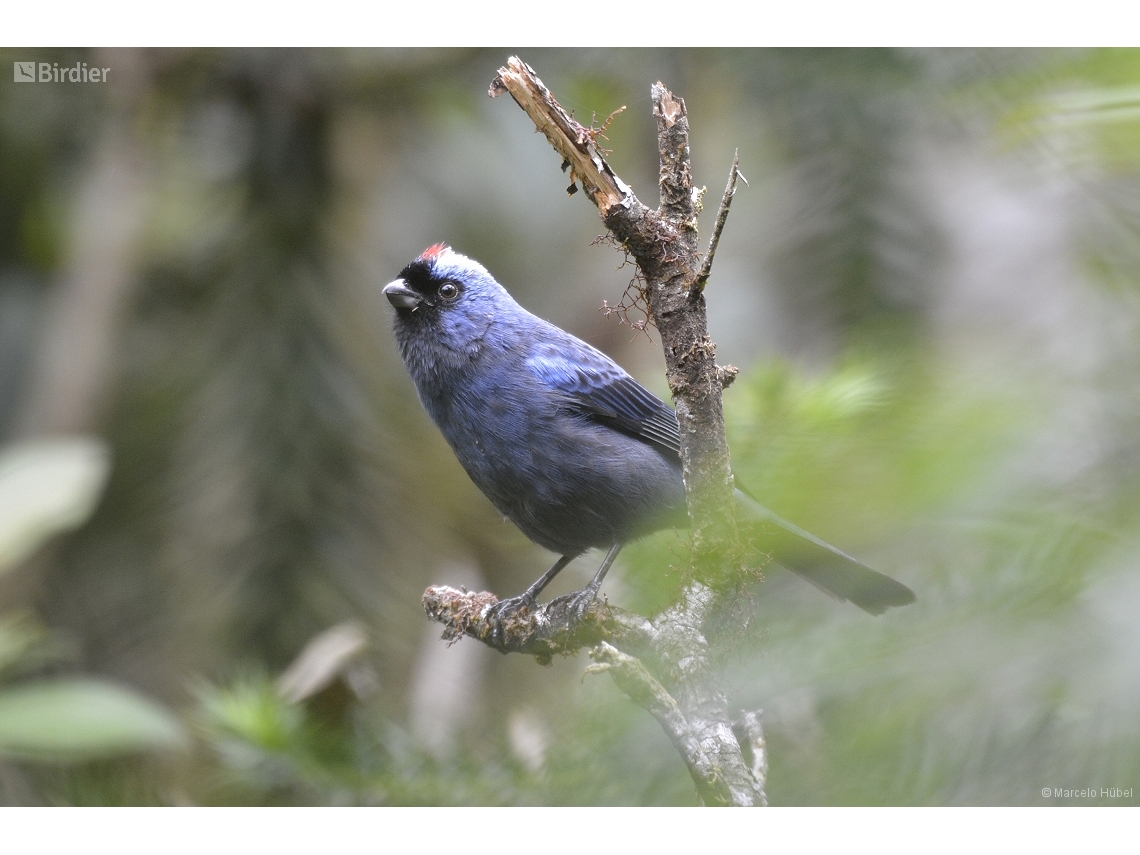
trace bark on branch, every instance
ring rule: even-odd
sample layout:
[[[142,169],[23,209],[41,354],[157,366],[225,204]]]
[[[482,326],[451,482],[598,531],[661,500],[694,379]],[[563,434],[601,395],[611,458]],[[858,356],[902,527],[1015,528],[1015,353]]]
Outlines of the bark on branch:
[[[491,594],[473,594],[440,587],[428,588],[423,601],[428,614],[445,625],[446,639],[469,635],[504,650],[531,653],[544,661],[589,646],[595,663],[589,670],[609,673],[620,689],[657,719],[685,761],[703,803],[713,805],[765,805],[763,738],[758,715],[731,721],[706,637],[705,621],[725,599],[720,545],[726,536],[734,539],[733,486],[720,392],[736,371],[715,365],[715,346],[708,334],[704,289],[738,172],[735,161],[713,241],[703,260],[698,250],[697,216],[702,192],[693,188],[686,104],[659,82],[651,90],[660,157],[659,208],[651,211],[610,168],[596,142],[599,130],[585,127],[569,116],[529,66],[512,56],[489,87],[492,97],[508,92],[546,137],[572,175],[598,209],[609,232],[635,260],[643,277],[649,316],[660,334],[681,435],[681,455],[693,540],[693,559],[682,599],[652,621],[600,604],[592,604],[584,621],[568,630],[568,603],[557,600],[499,619],[487,608],[498,600]]]
[[[570,596],[565,596],[501,618],[488,611],[499,599],[490,592],[470,592],[446,586],[431,586],[424,593],[422,602],[428,616],[445,626],[443,638],[451,643],[465,635],[496,647],[503,652],[516,652],[533,655],[543,664],[548,664],[555,655],[567,656],[605,642],[619,644],[626,649],[645,651],[650,649],[656,632],[647,619],[598,601],[591,604],[583,620],[576,623],[571,622]],[[502,642],[493,644],[496,637]]]

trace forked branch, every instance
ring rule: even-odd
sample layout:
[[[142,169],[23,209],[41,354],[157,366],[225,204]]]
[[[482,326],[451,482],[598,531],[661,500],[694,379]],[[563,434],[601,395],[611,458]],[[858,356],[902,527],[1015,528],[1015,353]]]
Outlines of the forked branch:
[[[720,538],[733,535],[733,487],[720,393],[736,369],[715,365],[715,346],[708,334],[703,289],[739,172],[735,160],[709,251],[701,259],[697,234],[698,201],[691,174],[686,103],[658,82],[651,90],[660,157],[659,208],[651,211],[610,168],[597,144],[598,130],[580,125],[561,106],[530,67],[512,56],[489,86],[491,97],[508,92],[547,138],[575,183],[579,181],[617,242],[635,259],[641,272],[649,316],[660,334],[680,429],[682,462],[694,549],[682,598],[653,621],[596,602],[579,623],[569,620],[570,601],[565,597],[502,617],[491,607],[499,600],[493,595],[432,586],[423,596],[428,615],[445,625],[445,638],[474,637],[505,652],[528,652],[543,661],[590,646],[595,664],[588,670],[608,672],[621,690],[657,718],[685,762],[703,804],[765,805],[763,739],[758,716],[731,721],[704,631],[705,621],[729,595],[714,584],[723,580]]]

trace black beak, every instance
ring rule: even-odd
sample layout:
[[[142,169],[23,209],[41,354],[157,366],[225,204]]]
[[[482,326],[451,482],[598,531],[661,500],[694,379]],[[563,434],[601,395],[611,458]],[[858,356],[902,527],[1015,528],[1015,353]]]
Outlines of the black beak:
[[[397,279],[387,285],[383,289],[383,293],[396,309],[408,309],[415,310],[424,302],[423,298],[416,292],[409,288],[402,279]]]

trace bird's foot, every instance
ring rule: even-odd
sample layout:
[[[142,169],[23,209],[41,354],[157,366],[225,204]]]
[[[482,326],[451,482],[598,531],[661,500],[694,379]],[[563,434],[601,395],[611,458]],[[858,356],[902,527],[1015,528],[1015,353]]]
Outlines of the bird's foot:
[[[518,596],[501,600],[489,606],[484,614],[483,619],[489,627],[489,632],[484,641],[504,653],[508,652],[508,637],[513,634],[510,630],[516,618],[524,609],[528,610],[533,609],[536,604],[536,600],[534,596],[525,593]]]
[[[565,595],[565,609],[567,629],[572,629],[583,622],[590,607],[596,599],[598,587],[591,585],[581,590]]]

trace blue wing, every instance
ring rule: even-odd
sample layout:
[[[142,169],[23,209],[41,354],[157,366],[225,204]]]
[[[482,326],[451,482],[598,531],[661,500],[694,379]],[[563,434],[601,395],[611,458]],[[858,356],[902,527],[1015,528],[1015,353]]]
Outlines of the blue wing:
[[[640,384],[608,357],[575,338],[569,346],[563,341],[558,348],[551,344],[537,344],[526,364],[544,387],[564,397],[567,402],[588,416],[657,447],[680,461],[680,436],[676,415],[668,405]]]

